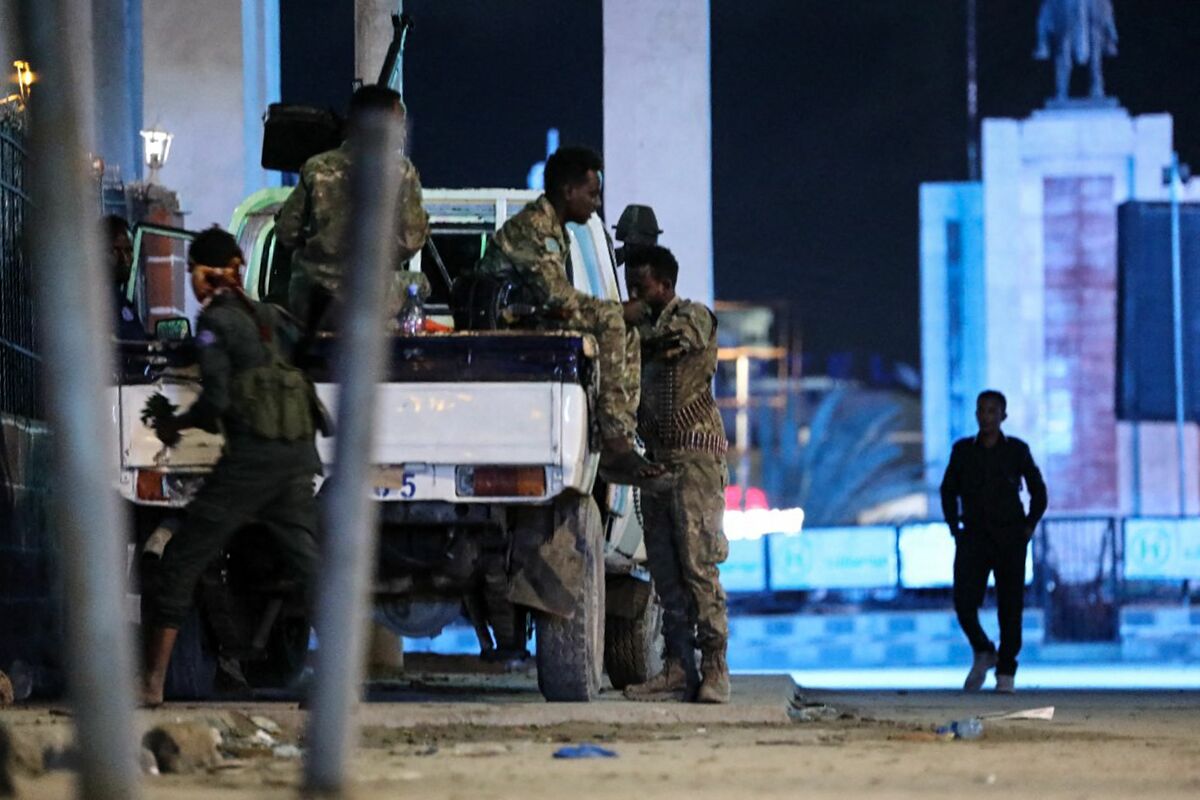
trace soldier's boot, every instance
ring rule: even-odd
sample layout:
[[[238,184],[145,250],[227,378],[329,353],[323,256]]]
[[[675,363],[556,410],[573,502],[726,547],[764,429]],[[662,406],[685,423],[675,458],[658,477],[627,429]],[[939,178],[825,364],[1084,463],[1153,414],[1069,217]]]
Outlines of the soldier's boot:
[[[178,633],[178,629],[172,628],[156,627],[148,632],[145,645],[145,663],[141,690],[140,705],[149,708],[155,708],[162,705],[167,670]]]
[[[704,675],[696,696],[696,702],[703,703],[721,704],[730,702],[731,692],[730,679],[726,656],[725,646],[723,643],[720,647],[702,651],[701,671]]]
[[[665,660],[662,671],[645,682],[628,686],[624,690],[624,695],[627,699],[641,701],[686,700],[694,687],[694,682],[690,679],[683,660],[670,654]]]

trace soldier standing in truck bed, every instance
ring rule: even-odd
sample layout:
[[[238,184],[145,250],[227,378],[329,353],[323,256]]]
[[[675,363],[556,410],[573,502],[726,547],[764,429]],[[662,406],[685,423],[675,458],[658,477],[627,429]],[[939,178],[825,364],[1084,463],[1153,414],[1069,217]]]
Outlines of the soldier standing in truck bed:
[[[310,158],[302,168],[299,182],[277,213],[275,231],[278,244],[293,251],[288,300],[289,310],[311,331],[332,323],[328,316],[339,297],[347,256],[348,237],[351,223],[350,176],[353,159],[352,137],[337,148]],[[428,236],[428,217],[423,205],[421,184],[417,170],[402,153],[394,156],[401,161],[399,192],[401,215],[397,228],[399,251],[396,278],[389,294],[389,307],[393,313],[398,310],[409,274],[400,270],[401,266],[421,250]],[[400,95],[387,87],[368,85],[356,90],[350,101],[350,122],[352,134],[354,126],[366,113],[391,113],[398,124],[403,125],[405,114]],[[411,278],[417,281],[426,296],[429,291],[428,282],[417,272]]]
[[[728,544],[722,530],[727,441],[711,387],[717,364],[717,322],[714,313],[702,304],[675,295],[679,265],[669,249],[645,245],[629,255],[626,276],[630,299],[625,308],[626,321],[638,327],[642,345],[642,390],[638,413],[639,431],[652,458],[668,466],[678,478],[674,491],[642,499],[648,565],[663,606],[667,653],[663,672],[642,684],[625,689],[631,699],[688,699],[694,684],[694,654],[697,644],[701,652],[702,679],[695,697],[698,702],[727,703],[731,695],[726,653],[728,629],[725,593],[719,581],[718,566],[728,556]]]
[[[204,305],[197,324],[196,340],[202,392],[190,408],[178,415],[163,407],[167,402],[160,394],[150,399],[144,417],[167,447],[178,443],[182,429],[195,428],[224,433],[225,442],[221,457],[188,507],[181,527],[163,547],[148,620],[142,702],[148,706],[161,705],[167,670],[178,631],[188,616],[199,577],[239,529],[252,519],[265,524],[290,572],[308,587],[316,567],[318,551],[315,536],[317,516],[313,485],[320,466],[314,440],[317,422],[315,397],[305,375],[287,363],[286,322],[278,309],[249,300],[240,289],[241,252],[232,235],[215,227],[198,234],[189,251],[189,272],[195,297]]]
[[[570,241],[566,223],[586,224],[600,206],[602,160],[596,152],[584,147],[562,147],[547,159],[544,174],[546,192],[510,219],[496,232],[480,264],[481,272],[512,276],[531,293],[544,311],[536,325],[551,325],[592,334],[597,339],[600,380],[598,414],[602,437],[601,474],[614,483],[637,485],[651,492],[669,488],[675,481],[662,466],[646,460],[635,448],[636,413],[640,354],[625,325],[618,302],[600,299],[577,289],[569,279]]]

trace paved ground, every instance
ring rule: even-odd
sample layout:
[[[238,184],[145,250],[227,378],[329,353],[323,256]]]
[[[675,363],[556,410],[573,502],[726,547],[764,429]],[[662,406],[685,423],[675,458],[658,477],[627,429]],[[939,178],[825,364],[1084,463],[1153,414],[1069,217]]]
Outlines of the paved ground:
[[[795,687],[783,676],[739,676],[735,681],[735,703],[726,707],[632,704],[613,694],[590,705],[550,705],[539,701],[530,675],[469,675],[422,673],[405,682],[376,687],[363,711],[363,745],[352,767],[360,798],[510,798],[560,800],[565,796],[650,800],[747,797],[827,798],[876,797],[917,798],[1194,798],[1200,795],[1200,692],[1031,691],[1008,697],[939,691],[830,691]],[[223,732],[221,760],[208,770],[147,778],[147,798],[293,798],[300,779],[300,760],[271,754],[249,717],[267,717],[279,725],[273,745],[299,743],[305,715],[292,701],[279,703],[175,705],[138,719],[143,726],[178,720],[199,720]],[[934,735],[932,728],[949,719],[1055,705],[1052,722],[985,721],[985,739],[949,742]],[[69,797],[70,775],[62,772],[33,777],[19,775],[19,797],[40,800]],[[0,719],[14,729],[66,727],[70,720],[42,709],[0,712]],[[612,759],[556,760],[552,754],[565,744],[599,743],[618,754]]]

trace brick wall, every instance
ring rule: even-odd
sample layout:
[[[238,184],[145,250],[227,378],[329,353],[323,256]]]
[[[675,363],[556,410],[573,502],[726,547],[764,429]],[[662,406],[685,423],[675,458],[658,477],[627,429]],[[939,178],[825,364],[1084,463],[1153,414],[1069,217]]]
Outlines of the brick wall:
[[[1116,215],[1113,199],[1113,181],[1110,177],[1089,176],[1044,179],[1045,377],[1046,462],[1044,468],[1054,511],[1111,512],[1118,508],[1118,452],[1115,407],[1116,319]]]
[[[56,540],[51,534],[49,499],[51,444],[49,431],[44,423],[2,414],[0,418],[0,622],[0,669],[9,670],[14,660],[20,660],[34,668],[35,692],[42,695],[58,693],[62,685],[62,661],[61,595],[56,572]]]

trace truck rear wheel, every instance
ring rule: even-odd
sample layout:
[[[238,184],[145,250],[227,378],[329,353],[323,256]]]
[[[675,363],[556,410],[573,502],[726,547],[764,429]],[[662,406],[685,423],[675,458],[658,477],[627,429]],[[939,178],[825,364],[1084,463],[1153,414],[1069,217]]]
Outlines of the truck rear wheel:
[[[642,683],[659,673],[663,666],[662,609],[656,592],[651,594],[640,614],[634,618],[607,617],[605,625],[605,645],[604,656],[606,669],[612,686],[619,690],[631,685]]]
[[[574,613],[569,619],[544,612],[536,613],[536,655],[539,688],[546,700],[554,702],[585,702],[595,699],[599,695],[604,658],[605,577],[603,551],[603,527],[598,507],[592,496],[578,496],[561,502],[564,506],[555,514],[569,517],[566,521],[576,533],[577,541],[582,541],[585,561],[582,581],[575,598]]]

